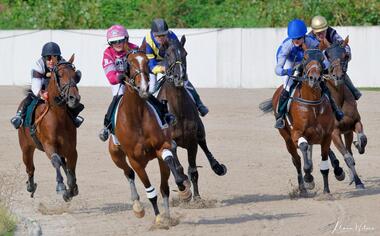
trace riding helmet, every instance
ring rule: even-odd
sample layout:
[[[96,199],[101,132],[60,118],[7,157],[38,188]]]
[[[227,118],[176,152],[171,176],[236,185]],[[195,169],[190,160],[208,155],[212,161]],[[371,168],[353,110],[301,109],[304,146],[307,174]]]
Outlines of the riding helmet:
[[[154,35],[165,35],[167,34],[169,29],[167,24],[165,20],[161,19],[154,19],[152,22],[151,27],[151,31],[152,31]]]
[[[42,49],[41,56],[47,56],[52,55],[57,56],[61,56],[61,51],[59,45],[54,42],[49,42],[45,44]]]
[[[297,39],[301,37],[305,36],[306,32],[307,34],[307,29],[306,25],[303,20],[298,19],[294,19],[288,23],[288,37],[292,39]]]

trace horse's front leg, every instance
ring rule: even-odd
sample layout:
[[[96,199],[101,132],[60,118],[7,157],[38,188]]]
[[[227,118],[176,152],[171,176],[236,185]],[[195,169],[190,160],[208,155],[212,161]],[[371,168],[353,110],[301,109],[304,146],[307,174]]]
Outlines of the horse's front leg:
[[[329,170],[328,153],[329,155],[331,140],[331,136],[329,137],[324,138],[321,144],[321,155],[322,157],[320,165],[320,171],[323,177],[324,186],[324,190],[323,193],[330,193],[328,178]]]
[[[144,207],[142,205],[140,201],[140,198],[136,188],[135,181],[135,172],[131,169],[126,160],[126,154],[118,147],[120,146],[115,145],[111,139],[109,142],[109,151],[112,159],[116,166],[123,170],[131,189],[131,199],[133,203],[133,211],[136,217],[140,218],[144,217],[145,213]]]
[[[77,153],[76,149],[74,149],[68,154],[66,160],[67,158],[66,170],[68,190],[64,191],[63,198],[66,202],[71,200],[72,198],[73,197],[78,195],[79,191],[78,186],[76,182],[76,174],[75,172],[77,160]]]
[[[28,180],[26,183],[27,187],[27,191],[31,193],[31,197],[33,198],[35,192],[37,187],[37,183],[34,182],[34,174],[35,168],[33,158],[34,150],[36,150],[32,147],[29,146],[27,147],[22,148],[22,155],[23,161],[25,165],[27,174],[28,176]]]
[[[192,193],[190,189],[190,184],[187,176],[184,174],[182,165],[180,163],[176,154],[171,151],[167,148],[163,147],[163,148],[157,151],[156,155],[160,158],[166,163],[170,170],[173,174],[176,183],[179,189],[179,196],[181,200],[186,201],[190,201],[192,197]]]
[[[351,183],[354,182],[357,189],[364,189],[364,185],[358,175],[355,166],[355,162],[352,151],[351,146],[351,145],[353,142],[353,132],[349,132],[344,134],[346,148],[348,151],[348,152],[345,156],[345,160],[350,169],[350,175]],[[347,156],[347,160],[346,158]]]
[[[307,140],[303,137],[299,137],[297,140],[298,146],[302,153],[304,162],[304,167],[303,167],[305,175],[304,177],[305,185],[306,189],[310,189],[308,190],[314,189],[315,185],[314,180],[314,178],[311,173],[312,173],[313,165],[311,156],[312,152],[312,147],[308,144]],[[310,146],[310,150],[309,148]]]
[[[355,146],[358,150],[359,154],[364,154],[366,145],[367,145],[367,138],[363,131],[363,126],[361,122],[359,120],[355,125],[355,131],[357,135],[357,141],[355,141],[353,142]]]

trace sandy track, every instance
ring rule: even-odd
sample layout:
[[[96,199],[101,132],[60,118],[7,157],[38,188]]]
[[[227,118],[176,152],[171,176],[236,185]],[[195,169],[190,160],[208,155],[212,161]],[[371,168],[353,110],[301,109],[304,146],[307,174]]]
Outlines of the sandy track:
[[[107,145],[98,140],[97,135],[110,99],[110,91],[106,88],[81,88],[81,93],[86,109],[82,114],[86,120],[78,132],[78,154],[77,176],[80,194],[71,202],[66,204],[55,192],[55,175],[50,163],[43,153],[35,151],[35,180],[39,184],[34,199],[30,198],[25,186],[26,176],[18,144],[17,133],[10,125],[9,121],[22,97],[22,88],[0,87],[1,116],[0,157],[0,172],[2,176],[14,176],[10,188],[15,188],[18,192],[12,201],[14,211],[20,216],[38,220],[44,235],[225,235],[329,235],[333,234],[355,235],[359,233],[367,235],[380,235],[380,159],[378,153],[380,149],[380,92],[365,92],[359,103],[364,126],[369,142],[365,154],[360,156],[354,151],[358,172],[367,188],[363,191],[357,191],[345,181],[338,183],[330,172],[330,185],[333,200],[326,200],[321,196],[322,180],[319,170],[319,146],[314,146],[314,174],[317,192],[316,197],[291,200],[289,196],[296,184],[296,171],[287,152],[283,141],[273,126],[274,120],[272,115],[262,115],[258,108],[258,103],[271,96],[273,89],[250,90],[236,89],[198,89],[211,111],[207,117],[203,118],[207,131],[208,144],[215,157],[228,167],[228,174],[222,178],[213,174],[203,153],[198,154],[199,176],[200,193],[202,197],[210,202],[211,208],[201,209],[185,209],[178,207],[171,207],[172,216],[181,222],[168,230],[149,230],[154,219],[152,210],[141,183],[137,179],[137,187],[143,203],[146,208],[146,216],[142,219],[136,219],[131,209],[129,186],[122,172],[113,163],[108,154]],[[159,188],[158,165],[155,161],[148,166],[150,178],[155,187]],[[183,166],[187,169],[187,159],[182,150],[180,156]],[[17,233],[22,236],[27,232],[21,226]],[[176,189],[171,176],[171,188]]]

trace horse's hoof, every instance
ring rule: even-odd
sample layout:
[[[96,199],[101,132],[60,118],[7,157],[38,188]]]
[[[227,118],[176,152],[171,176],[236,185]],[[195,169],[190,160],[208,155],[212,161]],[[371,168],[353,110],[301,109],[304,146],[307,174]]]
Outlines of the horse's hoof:
[[[64,183],[58,183],[56,187],[56,190],[57,194],[62,195],[66,192],[67,188],[66,190],[66,187]]]
[[[72,190],[72,194],[73,196],[77,196],[79,194],[79,190],[77,185],[75,185]]]
[[[178,192],[180,200],[185,202],[189,202],[192,198],[191,185],[189,181],[187,180],[183,182],[184,187],[185,185],[185,190],[181,191]]]
[[[365,188],[364,184],[360,183],[362,184],[357,184],[356,187],[356,189],[360,190],[364,190]]]
[[[67,191],[66,190],[62,197],[64,198],[62,199],[66,202],[68,202],[72,200],[72,198],[71,194]]]
[[[216,164],[213,168],[214,172],[219,176],[222,176],[226,174],[227,173],[227,169],[225,165],[223,164],[219,164],[219,162],[217,166]]]
[[[340,168],[337,168],[337,170],[334,170],[335,178],[339,181],[343,181],[345,178],[345,173],[342,168],[338,167]]]
[[[133,211],[135,215],[137,218],[141,218],[145,216],[145,211],[143,207],[140,202],[136,200],[133,205]]]
[[[34,193],[35,192],[37,187],[37,183],[29,184],[31,183],[27,182],[27,191],[31,193]]]
[[[305,182],[304,185],[305,183],[305,188],[308,190],[313,190],[315,186],[315,182],[313,181],[311,182]]]

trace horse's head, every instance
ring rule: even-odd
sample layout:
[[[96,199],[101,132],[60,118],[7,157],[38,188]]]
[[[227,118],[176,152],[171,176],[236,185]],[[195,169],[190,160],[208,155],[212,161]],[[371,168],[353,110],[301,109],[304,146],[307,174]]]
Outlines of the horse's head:
[[[144,51],[136,50],[132,50],[127,53],[127,61],[129,65],[129,72],[128,79],[127,83],[129,84],[138,91],[140,97],[144,99],[148,98],[148,84],[149,78],[148,59]]]
[[[342,42],[337,41],[330,45],[326,39],[324,43],[327,47],[325,51],[326,56],[330,63],[329,72],[330,77],[335,80],[339,80],[343,78],[344,73],[346,72],[349,58],[349,54],[346,52],[345,48],[349,41],[348,36],[347,36],[345,40]]]
[[[187,52],[184,48],[184,46],[186,39],[184,35],[183,37],[182,35],[180,43],[176,40],[169,40],[167,45],[165,46],[167,47],[165,53],[165,62],[167,63],[166,78],[171,82],[173,82],[176,87],[181,87],[184,85],[184,81],[187,80],[186,61]]]
[[[311,88],[314,88],[315,86],[319,86],[319,82],[321,81],[321,78],[323,70],[322,66],[323,64],[324,56],[322,52],[318,49],[307,49],[305,44],[303,44],[304,52],[304,57],[302,62],[303,70],[303,76],[306,80],[308,84]]]
[[[55,62],[55,67],[53,68],[53,72],[51,78],[54,79],[55,88],[59,94],[55,97],[55,101],[59,104],[63,104],[66,103],[70,108],[74,108],[78,106],[81,98],[79,92],[77,85],[81,78],[81,72],[76,70],[74,65],[72,64],[74,60],[74,53],[68,61],[63,60]]]

